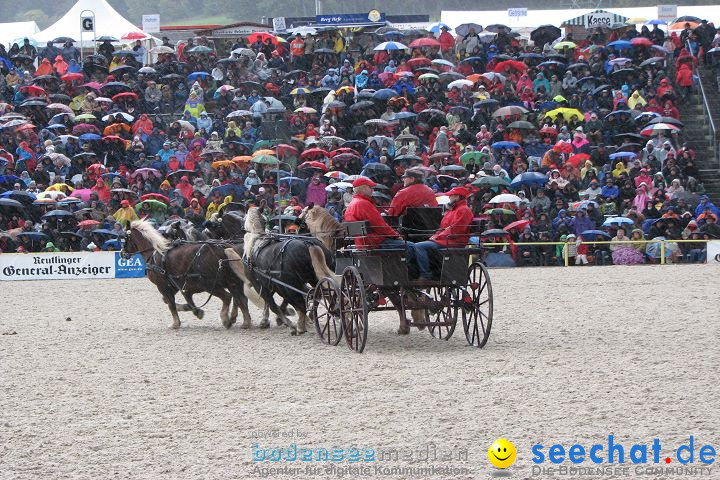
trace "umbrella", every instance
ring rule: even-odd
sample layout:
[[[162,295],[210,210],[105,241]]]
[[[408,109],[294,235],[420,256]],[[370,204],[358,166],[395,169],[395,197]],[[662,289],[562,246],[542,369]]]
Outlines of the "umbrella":
[[[530,220],[526,220],[524,219],[522,220],[518,220],[509,224],[504,227],[503,226],[503,230],[509,231],[518,228],[516,229],[521,230],[523,229],[530,224]]]
[[[667,123],[657,123],[649,125],[642,130],[641,134],[646,136],[657,135],[663,132],[668,130],[676,132],[681,129],[675,125]]]
[[[494,209],[490,209],[483,212],[486,215],[515,215],[514,211],[510,209],[500,208],[492,208]]]
[[[480,25],[475,23],[466,23],[457,26],[455,30],[456,34],[463,37],[469,34],[472,28],[476,34],[482,32],[484,28]]]
[[[77,198],[83,201],[84,202],[89,202],[91,194],[93,193],[93,190],[89,189],[77,189],[72,192],[71,196],[75,198]]]
[[[199,78],[203,78],[210,77],[210,73],[202,71],[195,71],[197,72],[190,73],[187,77],[187,81],[191,83],[195,81]]]
[[[492,229],[481,232],[481,236],[484,237],[503,236],[507,236],[510,234],[506,231],[501,229]]]
[[[645,67],[645,66],[654,64],[660,62],[662,62],[666,59],[663,57],[653,57],[651,58],[646,60],[641,63],[640,62],[640,67]]]
[[[265,165],[275,165],[279,163],[279,160],[275,156],[267,154],[262,154],[253,157],[251,161],[258,164]]]
[[[614,160],[618,158],[634,158],[638,155],[637,154],[633,152],[621,151],[623,152],[617,152],[609,155],[610,159]]]
[[[298,166],[299,171],[300,170],[309,169],[317,169],[323,171],[323,173],[327,172],[328,170],[327,166],[322,162],[316,161],[306,161]]]
[[[460,162],[464,165],[471,164],[469,163],[476,164],[482,164],[485,160],[489,158],[489,155],[485,153],[477,151],[471,151],[463,154],[460,158]]]
[[[511,32],[511,28],[503,24],[492,24],[485,27],[485,32],[500,33],[501,31],[510,32]]]
[[[632,43],[630,41],[624,40],[616,40],[618,41],[611,42],[606,45],[609,47],[613,47],[618,50],[628,49],[632,47]]]
[[[454,174],[459,175],[466,173],[466,169],[462,166],[458,165],[447,165],[440,168],[440,172],[444,174],[449,174],[447,175]]]
[[[434,22],[427,26],[426,30],[435,34],[440,33],[441,29],[445,28],[449,31],[453,31],[452,30],[447,24],[440,22]]]
[[[676,127],[683,128],[684,124],[679,120],[673,117],[663,116],[659,116],[652,119],[648,122],[648,125],[660,123],[664,123],[676,126]]]
[[[536,46],[542,46],[546,43],[549,43],[560,37],[562,33],[560,29],[553,25],[542,25],[536,29],[531,32],[530,37]]]
[[[341,180],[346,179],[348,175],[346,173],[339,171],[331,171],[324,174],[325,177],[332,178],[337,180]]]
[[[20,201],[9,198],[0,198],[0,207],[8,207],[12,208],[23,209],[24,205]]]
[[[510,182],[505,179],[501,177],[493,176],[481,176],[472,183],[472,185],[477,186],[488,186],[492,187],[499,186],[510,186]]]
[[[448,89],[457,88],[461,89],[464,87],[471,87],[475,84],[471,81],[466,79],[461,79],[450,82],[447,86]]]
[[[543,174],[536,172],[525,172],[518,175],[511,181],[511,187],[518,188],[522,186],[543,185],[548,181],[547,177]]]
[[[604,231],[598,230],[586,230],[581,233],[582,238],[588,240],[594,240],[598,237],[604,237],[608,239],[611,238],[611,235]]]
[[[360,101],[350,106],[350,110],[353,111],[361,110],[367,108],[373,108],[376,106],[370,101]]]
[[[198,54],[209,54],[213,52],[213,49],[203,45],[199,45],[187,50],[187,53]]]
[[[617,216],[618,217],[607,218],[601,226],[614,226],[631,225],[635,224],[633,220],[627,217]]]
[[[372,94],[372,98],[378,100],[382,100],[384,101],[398,95],[396,91],[391,89],[380,89]]]
[[[574,42],[568,41],[562,41],[554,45],[555,50],[569,49],[573,49],[577,48],[577,46]]]
[[[652,45],[653,45],[653,43],[650,39],[643,37],[637,37],[631,39],[631,43],[633,46],[637,46],[648,47]]]
[[[512,141],[500,141],[492,144],[491,147],[494,149],[506,149],[517,148],[521,146],[517,143]]]
[[[21,190],[11,190],[0,194],[0,198],[7,198],[18,201],[22,203],[26,203],[30,204],[36,200],[36,196],[32,193]]]
[[[134,31],[136,32],[131,32],[127,33],[121,37],[121,39],[126,40],[136,40],[140,39],[140,40],[144,39],[148,37],[148,35],[142,32],[140,32]]]
[[[561,107],[547,112],[545,115],[549,117],[554,120],[561,113],[566,120],[570,120],[573,116],[580,120],[584,119],[583,113],[578,110],[573,108],[569,108]]]
[[[17,238],[30,240],[31,241],[48,241],[49,237],[45,234],[41,232],[21,232],[16,235]]]
[[[581,164],[590,159],[590,155],[581,153],[581,154],[572,155],[572,156],[567,159],[566,163],[567,163],[576,168],[578,168],[580,164]]]
[[[65,113],[72,114],[74,113],[72,109],[68,106],[60,103],[52,103],[46,106],[46,108],[52,110],[57,110],[61,111]]]
[[[554,151],[563,153],[570,154],[573,152],[573,147],[571,143],[570,142],[562,141],[558,141],[553,147]]]
[[[409,48],[435,47],[440,47],[440,42],[433,38],[422,37],[413,41],[409,44]]]
[[[73,213],[69,211],[65,210],[51,210],[43,215],[42,218],[45,219],[53,218],[68,217],[68,216],[72,217]]]
[[[135,208],[139,211],[143,205],[147,204],[150,205],[151,209],[155,208],[163,210],[167,210],[167,206],[164,202],[154,199],[150,198],[152,199],[145,200],[137,203]],[[93,233],[97,232],[98,231],[94,231]]]
[[[111,42],[116,42],[120,41],[116,38],[111,36],[103,36],[96,38],[96,42],[106,42],[104,41]]]
[[[83,228],[88,228],[99,225],[100,223],[99,221],[95,220],[84,220],[78,223],[78,227]]]
[[[521,198],[513,194],[501,194],[492,198],[488,203],[494,204],[509,203],[519,203],[523,200]]]
[[[654,20],[650,20],[645,24],[650,25],[667,25],[667,22],[663,20],[659,19],[652,19]]]
[[[497,117],[517,115],[528,113],[528,110],[523,107],[511,105],[511,106],[502,107],[493,112],[492,117],[497,118]]]
[[[399,42],[389,41],[380,44],[376,46],[373,50],[378,51],[401,50],[407,49],[407,46]]]
[[[157,170],[153,168],[139,168],[130,174],[130,177],[134,179],[135,177],[140,176],[144,179],[147,180],[150,175],[154,176],[157,178],[162,178],[162,173]]]
[[[102,136],[98,134],[92,133],[86,133],[79,136],[79,139],[83,141],[90,141],[101,140]]]
[[[312,90],[306,87],[300,87],[294,89],[290,92],[290,96],[291,95],[309,94],[312,93]]]

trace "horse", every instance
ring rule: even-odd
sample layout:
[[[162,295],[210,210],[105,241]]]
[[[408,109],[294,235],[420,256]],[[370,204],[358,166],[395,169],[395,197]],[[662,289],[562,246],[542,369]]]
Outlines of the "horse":
[[[245,218],[245,233],[243,247],[227,248],[224,252],[230,261],[231,268],[242,282],[248,280],[259,294],[273,313],[291,328],[291,334],[305,334],[307,319],[305,292],[308,283],[313,288],[322,277],[335,277],[332,267],[330,253],[315,239],[282,236],[278,238],[266,235],[259,208],[250,208]],[[272,297],[277,294],[292,305],[298,314],[298,323],[295,327]]]
[[[342,224],[333,218],[325,208],[309,204],[302,211],[298,217],[298,221],[303,222],[306,226],[310,234],[314,236],[326,246],[332,252],[336,251],[334,246],[337,240],[343,238],[342,230],[343,232]],[[409,327],[404,320],[405,316],[401,310],[399,297],[395,294],[389,293],[387,295],[396,307],[400,317],[400,325],[396,333],[403,335],[409,333]],[[411,310],[411,317],[414,323],[423,324],[426,320],[426,312],[423,310]],[[418,330],[423,330],[426,326],[417,324]],[[414,295],[414,292],[408,292],[408,295]]]
[[[159,233],[149,221],[139,220],[131,223],[126,235],[121,254],[127,258],[136,253],[141,254],[145,260],[148,278],[157,287],[169,309],[173,318],[171,328],[176,329],[181,326],[178,311],[191,311],[197,318],[202,319],[204,314],[203,310],[194,304],[192,297],[195,293],[206,292],[220,299],[223,304],[220,315],[224,327],[229,328],[236,322],[238,305],[243,313],[243,328],[250,328],[250,316],[248,308],[248,300],[244,292],[244,286],[226,265],[225,245],[206,242],[173,244]],[[181,292],[187,304],[176,304],[175,297],[177,291]],[[228,314],[231,300],[234,300],[232,314]]]

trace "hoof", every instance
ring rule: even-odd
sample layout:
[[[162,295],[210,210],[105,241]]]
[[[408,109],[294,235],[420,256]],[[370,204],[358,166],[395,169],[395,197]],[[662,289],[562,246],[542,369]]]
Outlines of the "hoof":
[[[241,324],[239,328],[244,329],[249,329],[251,328],[251,324],[249,323],[245,323],[245,322]]]
[[[423,331],[426,327],[426,325],[417,325],[418,330]]]
[[[301,335],[306,333],[308,331],[304,329],[302,330],[296,330],[296,335]]]
[[[176,330],[180,328],[181,325],[180,322],[176,322],[178,323],[174,323],[170,324],[169,328],[172,329]]]
[[[268,321],[264,321],[266,322],[262,322],[259,324],[259,328],[264,329],[266,329],[270,327],[270,325]]]
[[[194,313],[197,318],[199,319],[203,319],[204,315],[204,310],[197,308]]]
[[[406,335],[410,333],[410,331],[409,327],[400,327],[399,329],[398,327],[397,334],[400,335]]]
[[[223,326],[227,329],[230,329],[232,327],[233,323],[228,321],[229,322],[222,322]]]
[[[294,328],[290,330],[292,331],[290,332],[291,336],[297,336],[298,334],[297,330]]]

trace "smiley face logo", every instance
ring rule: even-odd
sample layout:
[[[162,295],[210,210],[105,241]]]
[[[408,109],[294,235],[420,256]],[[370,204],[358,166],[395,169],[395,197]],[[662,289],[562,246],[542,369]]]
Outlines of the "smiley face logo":
[[[495,467],[503,469],[512,465],[516,458],[516,449],[512,443],[504,438],[500,438],[491,445],[488,451],[488,457],[490,461]]]

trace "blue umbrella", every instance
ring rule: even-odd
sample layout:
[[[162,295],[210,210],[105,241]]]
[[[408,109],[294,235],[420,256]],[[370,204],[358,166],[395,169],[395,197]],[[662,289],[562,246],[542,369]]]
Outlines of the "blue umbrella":
[[[19,201],[25,201],[31,203],[36,200],[36,196],[32,193],[21,190],[11,190],[1,193],[0,198],[7,198]]]
[[[101,175],[102,178],[111,179],[118,178],[122,179],[123,178],[122,175],[112,172],[110,173],[106,173]]]
[[[106,235],[110,236],[117,237],[119,236],[119,232],[111,231],[113,230],[103,229],[96,229],[91,232],[91,233],[101,235]]]
[[[78,138],[83,141],[90,141],[101,140],[103,136],[93,133],[87,133],[80,135]]]
[[[646,123],[654,118],[658,117],[662,116],[661,115],[655,112],[644,112],[633,119],[637,122],[641,122]]]
[[[587,205],[593,204],[594,207],[597,208],[599,207],[598,203],[594,201],[590,200],[584,200],[586,201],[582,201],[577,208],[578,210],[583,209],[585,209],[589,206]]]
[[[636,153],[632,152],[617,152],[610,155],[609,156],[610,159],[625,158],[633,158],[637,156]]]
[[[7,207],[23,209],[24,205],[19,201],[14,199],[8,198],[0,198],[0,207]]]
[[[401,43],[392,41],[389,41],[381,43],[374,48],[375,51],[396,50],[404,50],[408,48],[408,47]]]
[[[390,31],[383,33],[383,36],[387,37],[398,36],[405,36],[405,34],[400,31],[394,30],[392,31]]]
[[[483,62],[486,60],[482,57],[469,57],[462,59],[459,63],[467,62],[471,62],[476,61]]]
[[[278,177],[279,176],[280,178],[289,177],[291,176],[291,173],[285,170],[275,169],[271,169],[273,170],[268,170],[266,173],[273,175],[274,177]]]
[[[377,91],[372,94],[372,98],[378,100],[387,100],[398,95],[396,91],[395,90],[384,88],[386,89],[381,89]]]
[[[521,174],[516,176],[511,182],[511,187],[518,188],[522,186],[543,185],[547,182],[548,178],[544,174],[536,172],[525,172]]]
[[[12,175],[0,175],[0,184],[3,183],[12,183],[20,181],[20,178],[16,176]]]
[[[198,78],[201,77],[208,77],[211,75],[207,72],[194,72],[190,74],[189,74],[187,78],[188,81],[193,82]]]
[[[453,30],[447,25],[441,22],[434,22],[427,27],[426,30],[433,33],[439,33],[442,28],[444,27],[448,29],[449,31]]]
[[[632,45],[630,41],[624,40],[616,40],[618,41],[611,42],[606,45],[609,47],[613,47],[618,50],[628,49],[632,47]]]
[[[510,141],[499,141],[501,142],[496,142],[491,145],[493,149],[503,149],[503,148],[507,149],[521,147],[518,143]]]
[[[536,109],[540,111],[546,111],[551,110],[557,107],[558,103],[553,101],[547,101],[536,105]]]
[[[601,226],[612,226],[633,225],[634,221],[632,219],[625,217],[620,216],[616,217],[608,218]]]
[[[43,219],[64,217],[73,216],[73,213],[65,210],[53,210],[46,213],[42,216]]]
[[[666,237],[661,236],[651,239],[658,241],[654,243],[648,243],[646,246],[646,254],[651,257],[656,258],[661,258],[661,240],[666,240]],[[669,258],[672,254],[674,249],[677,244],[673,243],[666,243],[665,246],[664,256]],[[670,246],[673,245],[673,247]]]
[[[546,61],[539,64],[538,63],[538,67],[542,67],[551,68],[555,67],[556,68],[565,68],[565,64],[561,62],[553,60],[549,61]]]
[[[106,241],[102,244],[101,249],[105,251],[109,250],[111,248],[114,250],[120,250],[121,246],[119,241],[117,240],[112,239]]]
[[[53,130],[56,129],[62,129],[67,128],[65,125],[61,124],[51,124],[53,125],[48,125],[46,128]]]
[[[646,25],[668,25],[666,24],[668,23],[663,20],[658,19],[654,19],[647,22]]]
[[[610,234],[606,232],[599,230],[586,230],[581,233],[581,236],[585,239],[590,240],[594,240],[599,236],[605,237],[607,238],[611,238]]]
[[[294,182],[298,183],[303,184],[307,181],[306,180],[298,177],[287,176],[289,177],[284,177],[279,180],[279,184],[286,183],[291,184]]]
[[[46,234],[39,232],[22,232],[16,235],[17,238],[24,238],[33,241],[42,241],[49,240],[49,238]]]
[[[528,53],[520,54],[519,58],[524,59],[541,59],[546,58],[542,55],[537,53],[533,53],[532,52]]]
[[[654,50],[659,51],[665,54],[669,53],[668,50],[663,47],[659,45],[652,45],[650,48]]]
[[[407,112],[398,112],[393,115],[392,119],[395,120],[406,119],[413,118],[417,116],[418,115],[414,113],[405,111]]]
[[[217,193],[222,197],[226,196],[231,195],[235,198],[242,196],[243,190],[240,186],[233,184],[227,184],[214,188],[210,190],[208,197],[211,197]]]
[[[68,197],[66,198],[61,200],[56,203],[56,205],[61,206],[68,206],[76,204],[80,204],[84,202],[83,201],[77,198],[72,197]]]

